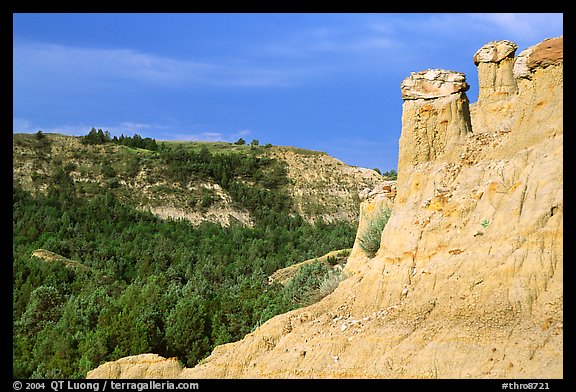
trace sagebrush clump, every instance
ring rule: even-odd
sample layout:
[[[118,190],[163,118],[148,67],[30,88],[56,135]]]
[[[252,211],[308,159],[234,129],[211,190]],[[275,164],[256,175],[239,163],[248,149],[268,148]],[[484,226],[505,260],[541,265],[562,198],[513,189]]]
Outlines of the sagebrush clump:
[[[312,263],[302,266],[298,272],[283,289],[287,302],[293,303],[297,306],[306,306],[311,304],[317,302],[335,290],[341,281],[344,280],[345,276],[340,269],[333,269],[321,261],[317,261]]]
[[[392,211],[390,208],[384,208],[379,211],[373,219],[369,221],[360,239],[360,247],[371,257],[373,257],[379,249],[381,240],[381,234],[389,219]]]

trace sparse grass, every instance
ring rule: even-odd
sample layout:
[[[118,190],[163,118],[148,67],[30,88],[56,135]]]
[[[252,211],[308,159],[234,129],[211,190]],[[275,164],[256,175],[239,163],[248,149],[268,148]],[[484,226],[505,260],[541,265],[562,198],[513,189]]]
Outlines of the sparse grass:
[[[382,208],[373,219],[369,220],[367,225],[360,239],[360,246],[370,257],[374,257],[380,246],[382,232],[388,221],[392,212],[390,208]]]
[[[296,147],[287,146],[284,146],[280,147],[276,147],[276,148],[281,150],[290,151],[298,154],[307,156],[314,155],[326,155],[326,153],[321,151],[310,150]]]
[[[340,269],[333,269],[327,266],[324,262],[317,260],[315,262],[303,265],[298,271],[296,275],[292,278],[284,288],[284,294],[291,302],[300,306],[306,306],[319,301],[326,296],[334,291],[339,284],[346,277]]]
[[[313,291],[310,296],[309,301],[313,303],[317,302],[333,292],[346,277],[346,275],[340,269],[335,269],[327,273],[324,278],[320,284],[317,290]]]
[[[308,156],[317,156],[326,155],[326,153],[324,152],[289,146],[262,146],[255,147],[248,144],[242,145],[226,142],[215,142],[193,141],[157,141],[158,144],[163,144],[167,147],[173,147],[178,145],[182,145],[190,151],[199,152],[204,147],[206,147],[210,153],[258,153],[291,152],[301,155]]]
[[[264,148],[251,148],[250,145],[237,145],[233,143],[223,142],[211,142],[189,141],[159,141],[158,144],[162,144],[168,147],[173,147],[179,145],[183,146],[189,151],[199,152],[203,147],[206,147],[210,153],[214,154],[215,153],[221,154],[234,153],[249,153],[255,151],[260,151]]]

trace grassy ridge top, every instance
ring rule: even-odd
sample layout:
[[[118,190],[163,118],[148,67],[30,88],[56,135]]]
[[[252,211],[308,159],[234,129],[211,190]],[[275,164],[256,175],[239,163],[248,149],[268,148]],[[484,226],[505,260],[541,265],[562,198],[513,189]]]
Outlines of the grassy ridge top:
[[[251,146],[248,144],[240,145],[228,142],[192,141],[163,141],[161,140],[156,143],[168,146],[176,146],[180,145],[192,151],[198,152],[205,147],[212,153],[264,153],[268,151],[273,152],[291,152],[302,155],[328,155],[324,152],[291,146],[276,146],[272,145],[268,146]]]

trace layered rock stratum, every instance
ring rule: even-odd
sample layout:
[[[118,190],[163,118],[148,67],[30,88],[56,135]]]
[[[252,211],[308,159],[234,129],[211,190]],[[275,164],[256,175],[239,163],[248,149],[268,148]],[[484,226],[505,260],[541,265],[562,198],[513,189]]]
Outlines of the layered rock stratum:
[[[89,378],[126,378],[143,374],[158,377],[215,378],[563,378],[563,84],[562,37],[538,44],[514,58],[515,44],[508,41],[491,43],[476,54],[481,89],[478,102],[468,110],[465,82],[460,75],[446,71],[423,71],[426,97],[409,92],[419,81],[412,75],[402,86],[403,110],[398,177],[390,219],[382,233],[380,249],[372,259],[354,249],[344,270],[351,276],[320,302],[270,319],[240,341],[216,347],[210,356],[193,368],[171,369],[165,373],[152,371],[151,366],[166,366],[162,360],[152,365],[144,355],[105,364],[87,374]],[[362,209],[377,208],[373,199],[365,199]],[[146,373],[135,371],[146,365]],[[523,68],[522,74],[513,70]]]

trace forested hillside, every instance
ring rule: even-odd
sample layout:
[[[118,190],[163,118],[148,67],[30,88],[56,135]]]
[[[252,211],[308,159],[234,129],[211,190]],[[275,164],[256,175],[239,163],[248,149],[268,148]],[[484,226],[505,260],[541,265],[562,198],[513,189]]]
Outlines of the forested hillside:
[[[13,188],[13,376],[17,378],[80,378],[103,362],[150,351],[178,359],[190,367],[209,354],[216,345],[240,339],[268,318],[318,299],[320,283],[337,273],[321,264],[311,264],[287,287],[268,283],[268,277],[277,269],[339,249],[352,247],[356,226],[350,222],[310,224],[294,210],[291,197],[281,185],[288,182],[283,165],[272,159],[246,154],[212,154],[207,148],[197,151],[176,146],[163,146],[154,151],[154,160],[165,165],[167,180],[183,184],[208,179],[226,191],[237,208],[249,211],[254,223],[250,226],[232,223],[228,225],[206,222],[195,224],[185,219],[162,219],[127,202],[115,191],[122,187],[118,179],[128,178],[121,169],[124,162],[117,161],[119,148],[136,165],[145,165],[150,153],[140,152],[126,145],[110,146],[108,160],[100,162],[100,176],[104,181],[90,183],[77,180],[78,164],[62,159],[41,160],[50,146],[50,136],[36,135],[20,142],[32,147],[38,159],[33,161],[40,169],[34,181],[44,186],[42,191],[32,192],[15,177]],[[207,206],[215,202],[213,193],[197,194],[192,191],[189,202]],[[51,261],[32,255],[39,248],[62,256]],[[106,175],[106,162],[114,171]]]
[[[34,194],[46,192],[54,171],[59,167],[65,168],[74,182],[78,195],[92,197],[102,188],[108,189],[122,202],[164,218],[184,218],[195,224],[210,222],[228,225],[236,223],[251,227],[258,218],[259,206],[289,209],[303,217],[308,222],[358,222],[358,193],[365,189],[371,189],[382,180],[382,175],[373,170],[350,166],[322,152],[290,147],[263,145],[254,140],[249,145],[242,140],[235,143],[159,141],[137,135],[113,137],[106,131],[92,129],[86,136],[78,137],[42,133],[13,135],[13,176],[24,188]],[[281,196],[271,201],[280,193],[289,197]]]

